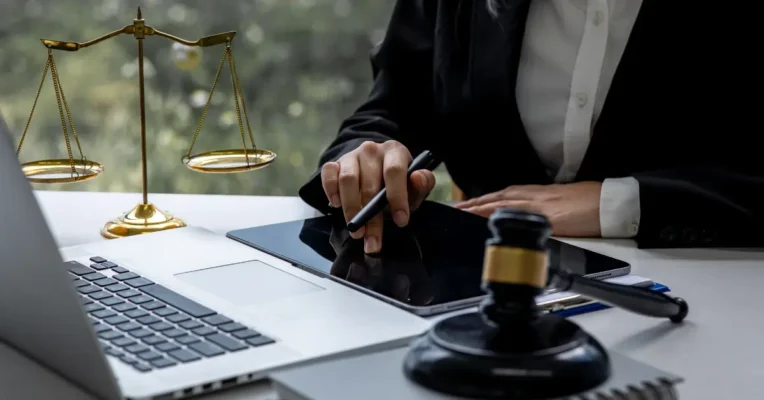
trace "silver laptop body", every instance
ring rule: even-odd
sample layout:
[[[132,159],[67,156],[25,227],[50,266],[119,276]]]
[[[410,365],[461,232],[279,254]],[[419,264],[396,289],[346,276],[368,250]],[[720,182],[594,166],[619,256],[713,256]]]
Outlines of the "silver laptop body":
[[[276,258],[200,228],[192,227],[59,249],[16,156],[11,138],[0,119],[0,340],[101,399],[181,398],[263,379],[271,372],[291,365],[402,345],[429,327],[430,322],[341,285],[309,273]]]

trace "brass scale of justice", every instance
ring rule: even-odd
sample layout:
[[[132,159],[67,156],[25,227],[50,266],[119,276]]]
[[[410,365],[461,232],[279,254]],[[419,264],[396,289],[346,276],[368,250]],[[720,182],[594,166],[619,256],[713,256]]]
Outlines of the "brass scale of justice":
[[[69,183],[86,181],[97,177],[104,169],[102,164],[89,160],[84,156],[72,117],[60,82],[53,55],[53,49],[74,52],[122,34],[134,35],[138,45],[138,62],[142,175],[142,187],[143,201],[128,212],[104,225],[100,232],[103,237],[111,239],[177,228],[186,226],[185,222],[148,202],[146,139],[146,123],[144,95],[143,40],[148,36],[160,36],[190,47],[208,47],[225,44],[225,50],[197,127],[187,152],[182,158],[182,163],[195,172],[216,174],[245,172],[266,167],[276,159],[274,152],[257,147],[254,140],[230,44],[237,32],[226,32],[204,37],[195,41],[188,41],[166,33],[145,24],[140,7],[132,24],[87,42],[79,43],[40,39],[49,51],[41,81],[27,122],[18,146],[16,154],[20,153],[42,89],[49,69],[50,70],[62,126],[62,131],[69,159],[51,159],[28,162],[21,165],[22,170],[29,181],[36,183]],[[242,143],[242,149],[215,150],[192,155],[192,151],[203,124],[223,67],[227,60],[231,77],[233,97]],[[79,158],[74,156],[66,120],[68,120]],[[246,136],[242,117],[242,112],[246,123]],[[247,147],[248,136],[251,148]]]

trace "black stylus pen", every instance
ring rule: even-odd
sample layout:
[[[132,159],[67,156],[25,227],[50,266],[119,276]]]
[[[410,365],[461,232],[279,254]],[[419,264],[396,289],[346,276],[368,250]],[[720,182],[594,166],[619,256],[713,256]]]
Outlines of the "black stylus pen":
[[[364,226],[388,204],[385,187],[380,192],[371,199],[347,224],[347,229],[351,232],[355,232]],[[429,168],[433,162],[434,157],[431,152],[426,150],[420,154],[413,160],[408,169],[407,177],[410,177],[413,172],[417,170]]]

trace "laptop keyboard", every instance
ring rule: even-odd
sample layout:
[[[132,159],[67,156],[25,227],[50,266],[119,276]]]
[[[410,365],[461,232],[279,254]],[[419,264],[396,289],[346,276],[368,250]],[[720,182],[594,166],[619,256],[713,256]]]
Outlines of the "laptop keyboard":
[[[74,284],[82,299],[105,353],[120,360],[141,372],[170,367],[243,350],[275,343],[273,339],[216,312],[169,289],[140,276],[102,257],[91,257],[89,266],[73,261],[66,263]]]

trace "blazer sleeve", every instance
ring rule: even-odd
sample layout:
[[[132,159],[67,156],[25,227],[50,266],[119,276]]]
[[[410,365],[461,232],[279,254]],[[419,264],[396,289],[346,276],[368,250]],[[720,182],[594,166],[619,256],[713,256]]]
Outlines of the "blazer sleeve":
[[[383,41],[372,50],[371,57],[373,84],[369,97],[352,115],[343,121],[336,137],[322,154],[319,160],[319,168],[299,190],[299,196],[309,205],[326,214],[332,212],[321,184],[320,167],[327,162],[334,161],[366,141],[383,142],[391,140],[399,141],[416,155],[423,147],[416,133],[425,122],[432,99],[432,77],[434,22],[434,8],[438,2],[431,0],[397,0]]]
[[[762,228],[764,220],[764,175],[758,166],[750,166],[745,168],[725,167],[712,167],[665,170],[636,174],[635,177],[639,183],[641,218],[639,230],[635,238],[639,248],[742,247],[761,247],[764,243]]]

